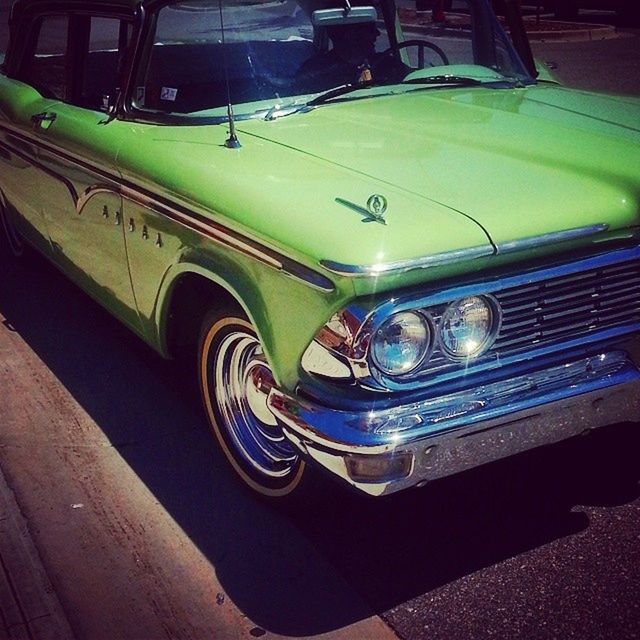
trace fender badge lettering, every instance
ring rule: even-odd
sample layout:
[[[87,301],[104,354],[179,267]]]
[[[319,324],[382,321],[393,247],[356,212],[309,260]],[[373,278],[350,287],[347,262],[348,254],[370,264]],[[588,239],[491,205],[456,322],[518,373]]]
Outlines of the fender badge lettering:
[[[335,200],[337,203],[349,208],[358,213],[364,217],[363,223],[376,222],[386,226],[386,222],[383,216],[387,209],[387,201],[385,197],[374,193],[368,200],[365,208],[342,198],[336,198]]]

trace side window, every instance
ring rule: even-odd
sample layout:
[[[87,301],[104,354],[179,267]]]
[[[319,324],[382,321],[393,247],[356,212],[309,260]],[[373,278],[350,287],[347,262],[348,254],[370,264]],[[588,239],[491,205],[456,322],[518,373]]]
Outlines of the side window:
[[[131,25],[118,19],[99,17],[92,17],[90,23],[88,52],[85,60],[80,99],[81,106],[99,110],[106,110],[114,99],[119,88],[122,71],[132,31]]]
[[[23,66],[19,79],[33,86],[45,97],[66,100],[70,95],[68,65],[68,43],[69,19],[65,16],[46,16],[41,19],[37,33],[35,47]]]

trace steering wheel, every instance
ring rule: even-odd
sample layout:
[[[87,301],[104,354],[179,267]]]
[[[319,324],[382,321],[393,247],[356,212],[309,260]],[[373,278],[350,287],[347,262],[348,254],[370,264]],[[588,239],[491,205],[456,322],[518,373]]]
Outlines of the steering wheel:
[[[429,49],[435,52],[441,59],[444,65],[448,65],[449,61],[444,51],[436,45],[428,41],[415,39],[411,39],[391,45],[391,46],[379,55],[381,59],[393,55],[403,49],[411,47],[418,47],[418,68],[425,68],[425,49]]]

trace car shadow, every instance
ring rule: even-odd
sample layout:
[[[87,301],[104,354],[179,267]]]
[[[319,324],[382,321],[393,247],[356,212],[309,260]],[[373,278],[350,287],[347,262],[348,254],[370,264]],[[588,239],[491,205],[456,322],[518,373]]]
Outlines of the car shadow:
[[[273,633],[304,637],[340,628],[374,613],[384,612],[405,601],[481,569],[589,527],[589,518],[578,506],[625,504],[637,498],[640,475],[636,456],[640,443],[639,430],[627,424],[525,454],[386,499],[366,499],[328,484],[326,500],[293,513],[267,507],[237,484],[209,436],[189,370],[160,358],[47,263],[38,258],[25,265],[13,262],[0,250],[0,312],[82,406],[166,510],[214,566],[226,593],[250,620]],[[358,597],[349,598],[336,585],[335,572],[352,587]]]

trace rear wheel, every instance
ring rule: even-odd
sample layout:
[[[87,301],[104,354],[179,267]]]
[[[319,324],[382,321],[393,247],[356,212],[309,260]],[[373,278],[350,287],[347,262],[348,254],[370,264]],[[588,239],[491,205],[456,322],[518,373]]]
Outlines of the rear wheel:
[[[263,496],[278,498],[300,493],[303,477],[308,476],[308,469],[300,454],[286,438],[267,405],[268,392],[274,383],[272,373],[255,330],[240,310],[226,310],[208,313],[201,329],[198,353],[200,390],[208,419],[217,441],[230,464],[246,485]]]

